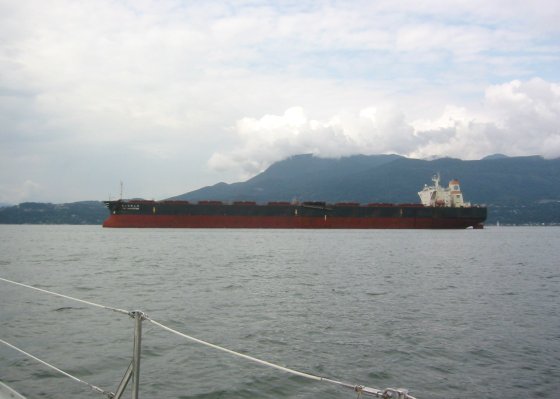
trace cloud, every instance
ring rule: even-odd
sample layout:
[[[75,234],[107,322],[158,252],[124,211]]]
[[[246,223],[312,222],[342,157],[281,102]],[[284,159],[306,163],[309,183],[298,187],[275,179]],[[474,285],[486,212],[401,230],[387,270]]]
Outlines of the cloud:
[[[538,154],[551,158],[560,156],[560,84],[547,82],[542,79],[537,78],[524,82],[517,80],[505,84],[491,86],[486,91],[486,104],[489,114],[497,116],[496,124],[499,130],[494,139],[505,141],[504,145],[508,148],[509,152],[517,155]]]
[[[34,195],[41,192],[42,188],[40,184],[30,180],[26,180],[20,184],[6,184],[0,185],[0,204],[12,204],[21,202]]]
[[[265,115],[260,118],[244,118],[238,121],[235,128],[240,142],[237,148],[229,152],[217,152],[209,159],[209,165],[215,169],[241,168],[249,175],[259,172],[274,162],[295,154],[310,153],[323,157],[338,157],[354,154],[394,153],[419,158],[450,156],[466,159],[478,159],[492,153],[502,153],[514,156],[540,154],[551,158],[560,156],[560,85],[539,79],[533,79],[525,82],[516,81],[488,87],[485,92],[483,109],[475,112],[463,107],[448,105],[439,116],[433,119],[406,120],[406,112],[393,107],[374,106],[362,109],[357,112],[333,115],[329,120],[316,120],[309,118],[301,107],[288,108],[282,115]]]
[[[345,2],[202,2],[134,0],[84,2],[19,0],[0,3],[0,198],[22,199],[16,192],[28,193],[25,199],[55,201],[106,198],[109,187],[124,179],[131,196],[157,197],[170,196],[219,181],[234,181],[262,170],[273,161],[300,152],[312,152],[326,157],[359,153],[393,152],[418,156],[447,155],[474,158],[500,148],[500,152],[557,154],[555,93],[559,67],[560,2],[547,0],[533,2],[487,1],[457,1],[429,0],[418,3],[356,0]],[[28,180],[41,186],[38,190],[18,191]]]
[[[301,107],[293,107],[286,110],[283,115],[265,115],[259,119],[251,118],[244,118],[238,121],[235,128],[242,142],[241,146],[229,153],[215,153],[208,162],[210,166],[217,169],[224,169],[239,166],[250,175],[261,171],[273,162],[295,154],[310,153],[325,157],[335,157],[360,153],[402,152],[407,150],[411,143],[410,139],[413,129],[404,123],[403,116],[397,110],[388,108],[384,109],[371,108],[363,109],[357,114],[347,114],[336,115],[327,121],[311,120]]]

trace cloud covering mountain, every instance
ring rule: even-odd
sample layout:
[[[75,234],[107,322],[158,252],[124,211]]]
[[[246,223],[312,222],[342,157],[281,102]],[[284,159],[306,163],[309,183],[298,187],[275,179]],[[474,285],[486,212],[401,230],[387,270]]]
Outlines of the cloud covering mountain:
[[[360,153],[368,154],[393,153],[419,158],[428,158],[432,156],[448,156],[466,159],[479,159],[492,152],[497,152],[515,155],[541,154],[549,158],[560,157],[560,85],[546,82],[541,79],[533,79],[526,82],[514,81],[504,84],[491,86],[486,89],[481,109],[476,111],[451,105],[446,106],[441,115],[434,119],[408,120],[404,111],[394,107],[368,107],[357,112],[335,115],[329,120],[314,120],[309,118],[301,107],[290,108],[281,115],[266,115],[260,118],[243,118],[236,123],[236,130],[240,143],[238,147],[226,153],[215,153],[209,161],[212,167],[226,169],[241,165],[248,174],[253,174],[262,170],[272,162],[280,160],[295,153],[310,153],[325,157],[337,157]]]

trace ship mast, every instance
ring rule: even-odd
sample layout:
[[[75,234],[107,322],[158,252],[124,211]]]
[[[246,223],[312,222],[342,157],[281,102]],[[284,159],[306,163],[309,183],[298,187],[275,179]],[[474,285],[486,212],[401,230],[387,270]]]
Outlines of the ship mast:
[[[432,182],[433,180],[436,191],[437,193],[437,191],[440,186],[439,184],[440,180],[440,173],[438,172],[437,174],[432,177]]]

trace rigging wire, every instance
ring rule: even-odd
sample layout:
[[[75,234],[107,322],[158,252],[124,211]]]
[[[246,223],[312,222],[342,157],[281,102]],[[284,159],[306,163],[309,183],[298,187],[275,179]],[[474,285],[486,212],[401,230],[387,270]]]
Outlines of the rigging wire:
[[[79,302],[92,306],[128,315],[131,313],[126,310],[112,307],[103,305],[88,301],[76,298],[58,293],[39,288],[29,285],[17,282],[0,277],[0,280],[6,282],[16,285],[35,290],[41,292],[49,294]]]
[[[369,394],[372,394],[379,397],[384,397],[386,390],[384,391],[359,385],[355,385],[303,372],[292,369],[257,358],[222,347],[188,335],[166,326],[144,315],[144,319],[153,324],[167,331],[192,341],[230,354],[266,366],[292,374],[309,379],[326,382],[352,389],[357,392]],[[416,399],[408,394],[407,398],[412,399]]]
[[[70,374],[62,370],[47,362],[40,359],[17,347],[7,342],[0,338],[0,343],[1,343],[30,358],[69,378],[75,381],[86,385],[95,392],[103,394],[109,398],[114,398],[114,393],[106,391],[96,386]]]
[[[360,385],[355,385],[295,370],[228,349],[188,335],[180,332],[164,325],[148,317],[145,313],[141,313],[143,319],[167,331],[192,341],[245,359],[256,363],[308,379],[325,382],[352,389],[360,394],[366,394],[384,398],[409,399],[416,399],[410,395],[403,389],[388,388],[384,390],[381,390]],[[0,277],[0,281],[2,281],[67,299],[72,300],[96,307],[128,315],[134,318],[138,312],[111,307],[80,299],[17,282]],[[77,378],[47,363],[0,339],[1,342],[14,349],[34,359],[71,378],[87,385],[94,390],[104,394],[111,398],[113,394]]]

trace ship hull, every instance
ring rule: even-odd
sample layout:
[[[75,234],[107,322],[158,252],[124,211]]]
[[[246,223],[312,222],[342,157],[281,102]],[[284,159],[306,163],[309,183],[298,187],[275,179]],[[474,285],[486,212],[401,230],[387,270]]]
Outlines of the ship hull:
[[[261,228],[290,229],[464,229],[469,227],[480,228],[486,217],[486,208],[448,208],[426,207],[417,205],[343,206],[318,206],[286,205],[282,206],[264,205],[215,205],[185,204],[146,201],[136,202],[110,201],[106,203],[112,213],[103,224],[104,227],[119,228]]]

